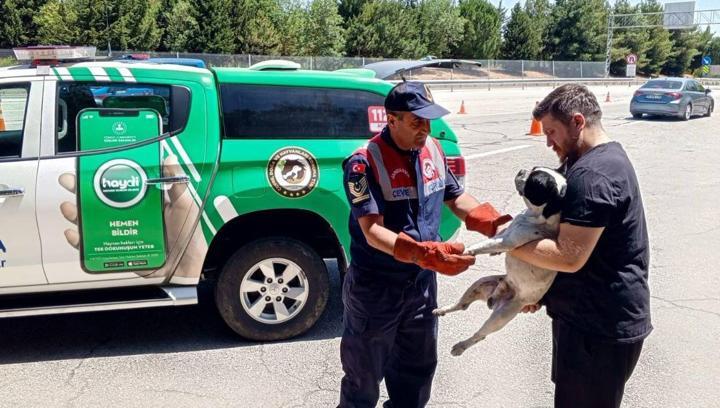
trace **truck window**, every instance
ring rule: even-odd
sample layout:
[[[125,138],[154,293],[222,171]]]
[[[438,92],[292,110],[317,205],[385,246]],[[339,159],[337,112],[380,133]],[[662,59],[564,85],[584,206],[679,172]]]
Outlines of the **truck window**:
[[[374,133],[369,130],[368,106],[384,106],[384,96],[360,90],[279,86],[268,86],[233,84],[224,84],[220,86],[224,125],[224,137],[229,139],[262,138],[290,139],[295,138],[370,138]]]
[[[178,130],[182,129],[185,125],[189,111],[190,97],[190,92],[187,88],[179,86],[119,83],[71,82],[60,82],[58,86],[57,123],[56,129],[57,153],[77,152],[77,135],[76,122],[78,113],[82,110],[88,108],[149,108],[157,110],[162,118],[163,132]]]
[[[0,158],[5,158],[20,157],[22,150],[22,142],[26,110],[30,85],[28,84],[18,84],[6,85],[0,85]]]

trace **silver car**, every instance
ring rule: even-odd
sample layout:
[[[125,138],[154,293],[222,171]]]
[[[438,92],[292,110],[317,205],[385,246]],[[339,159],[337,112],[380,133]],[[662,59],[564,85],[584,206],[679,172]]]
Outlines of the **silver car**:
[[[643,114],[670,116],[678,117],[684,120],[688,120],[695,115],[710,116],[714,108],[714,98],[708,94],[712,91],[693,79],[681,78],[660,78],[648,81],[635,92],[630,102],[630,112],[634,118],[641,118]]]

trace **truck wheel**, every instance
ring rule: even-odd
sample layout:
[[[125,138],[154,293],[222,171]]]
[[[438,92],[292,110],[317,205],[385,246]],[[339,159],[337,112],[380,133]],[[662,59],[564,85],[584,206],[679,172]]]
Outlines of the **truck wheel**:
[[[314,250],[302,242],[287,238],[275,237],[254,241],[239,248],[224,265],[215,289],[215,298],[218,309],[225,322],[238,334],[248,339],[262,341],[286,339],[303,333],[313,326],[324,310],[327,302],[329,290],[329,281],[326,267],[323,261]]]

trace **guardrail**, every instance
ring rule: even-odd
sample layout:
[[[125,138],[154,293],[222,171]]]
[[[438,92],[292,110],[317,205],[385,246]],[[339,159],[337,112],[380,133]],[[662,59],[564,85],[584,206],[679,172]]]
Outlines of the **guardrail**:
[[[629,78],[554,78],[550,79],[496,79],[474,80],[419,80],[434,89],[450,89],[451,91],[455,89],[478,88],[486,88],[489,90],[495,87],[523,87],[523,89],[527,86],[548,86],[555,87],[567,83],[576,83],[592,85],[627,85],[628,87],[639,86],[647,82],[647,79]],[[715,86],[720,85],[720,79],[706,78],[700,78],[697,80],[705,86]]]

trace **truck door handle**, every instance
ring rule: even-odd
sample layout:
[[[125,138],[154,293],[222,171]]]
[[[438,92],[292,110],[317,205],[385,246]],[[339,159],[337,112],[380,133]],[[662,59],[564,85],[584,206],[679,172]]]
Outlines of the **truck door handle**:
[[[6,189],[0,190],[0,197],[10,197],[23,196],[25,192],[24,188],[10,188]]]
[[[173,176],[157,178],[149,179],[146,180],[146,184],[150,185],[167,184],[187,184],[190,180],[188,176],[184,175],[177,176]]]

